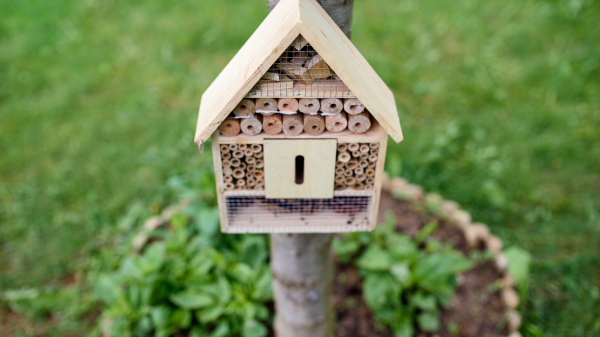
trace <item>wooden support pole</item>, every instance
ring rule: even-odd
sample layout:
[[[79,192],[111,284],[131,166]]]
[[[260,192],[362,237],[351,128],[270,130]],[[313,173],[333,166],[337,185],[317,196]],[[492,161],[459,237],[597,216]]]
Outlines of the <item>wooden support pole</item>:
[[[369,130],[371,126],[370,115],[368,112],[364,112],[357,115],[352,115],[348,116],[348,127],[350,131],[356,134],[360,134],[365,132]]]
[[[303,98],[299,100],[299,111],[303,113],[309,113],[307,114],[316,113],[320,110],[320,102],[318,99],[314,98]]]
[[[345,112],[342,112],[338,115],[329,115],[325,116],[325,122],[327,130],[334,133],[336,132],[340,132],[346,129],[347,125],[347,117]]]
[[[317,136],[324,132],[325,128],[325,120],[323,116],[319,115],[314,115],[304,114],[304,121],[303,126],[305,132],[313,136]]]
[[[267,134],[274,135],[281,133],[283,129],[283,119],[281,114],[272,114],[274,115],[263,116],[263,129]]]
[[[298,114],[291,115],[283,115],[283,130],[284,134],[291,136],[297,136],[303,132],[303,126],[302,115]]]
[[[259,134],[262,130],[262,126],[261,119],[262,121],[262,116],[258,114],[257,114],[250,118],[246,118],[242,119],[241,124],[240,122],[242,132],[247,135],[251,136]]]

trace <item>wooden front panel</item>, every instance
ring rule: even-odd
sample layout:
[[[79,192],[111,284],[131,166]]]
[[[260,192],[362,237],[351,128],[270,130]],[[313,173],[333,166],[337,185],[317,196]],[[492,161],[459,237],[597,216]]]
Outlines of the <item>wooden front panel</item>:
[[[265,188],[266,198],[333,198],[336,159],[337,140],[333,139],[307,139],[287,140],[264,140]],[[302,157],[303,165],[299,165],[299,157]]]

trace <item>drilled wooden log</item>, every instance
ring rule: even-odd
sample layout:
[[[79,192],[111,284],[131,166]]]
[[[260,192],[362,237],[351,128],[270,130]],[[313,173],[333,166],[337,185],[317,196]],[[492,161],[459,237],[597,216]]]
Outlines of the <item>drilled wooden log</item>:
[[[338,115],[331,115],[325,116],[325,121],[326,127],[329,132],[340,132],[346,129],[347,125],[347,117],[345,112],[342,112]]]
[[[348,116],[348,127],[350,131],[356,134],[360,134],[365,132],[369,130],[371,126],[370,116],[368,112],[364,112],[357,115],[352,115]]]
[[[233,111],[234,115],[237,116],[249,116],[254,114],[256,109],[255,110],[255,105],[254,100],[250,99],[242,99],[240,102]]]
[[[324,113],[333,114],[337,114],[341,112],[343,108],[343,104],[341,100],[336,98],[328,98],[326,99],[322,99],[320,103],[321,103],[321,111]]]
[[[318,99],[314,98],[303,98],[299,100],[299,111],[303,113],[317,113],[320,109],[320,102]]]
[[[270,111],[277,111],[278,107],[278,103],[275,99],[269,98],[257,98],[255,102],[255,109],[257,110]]]
[[[291,115],[283,115],[283,130],[284,134],[291,136],[296,136],[302,133],[303,129],[303,123],[301,114],[295,114]]]
[[[262,126],[261,119],[262,121],[262,116],[257,114],[250,118],[243,118],[240,124],[242,132],[247,135],[251,136],[259,134],[262,130]]]
[[[350,115],[356,115],[361,113],[365,110],[365,106],[356,98],[346,98],[348,99],[344,99],[344,111],[345,111]]]
[[[267,134],[274,135],[281,133],[283,129],[283,119],[281,114],[272,114],[274,115],[263,116],[263,129]]]
[[[280,98],[278,101],[278,107],[279,111],[292,112],[297,112],[299,108],[299,104],[297,99],[291,98]]]
[[[313,136],[317,136],[324,132],[325,128],[325,120],[323,116],[319,115],[313,115],[305,114],[304,117],[303,127],[305,132]]]

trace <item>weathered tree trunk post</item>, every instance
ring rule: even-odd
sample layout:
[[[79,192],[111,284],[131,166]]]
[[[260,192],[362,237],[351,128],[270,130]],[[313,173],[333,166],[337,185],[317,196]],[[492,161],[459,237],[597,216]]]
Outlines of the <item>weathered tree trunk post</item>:
[[[277,337],[332,337],[334,333],[333,310],[331,302],[332,292],[332,283],[334,274],[330,250],[332,234],[271,234],[271,268],[274,276],[273,287],[276,307],[275,332]],[[334,21],[349,38],[351,34],[352,13],[354,0],[317,0]],[[280,0],[267,0],[269,11],[273,9]]]

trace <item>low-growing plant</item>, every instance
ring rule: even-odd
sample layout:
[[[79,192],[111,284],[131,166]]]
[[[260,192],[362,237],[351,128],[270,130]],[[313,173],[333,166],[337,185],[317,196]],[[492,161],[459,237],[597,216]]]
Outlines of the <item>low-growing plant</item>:
[[[438,228],[435,222],[428,223],[414,238],[395,232],[395,216],[390,211],[385,224],[380,224],[373,233],[349,233],[333,240],[333,246],[339,260],[344,263],[355,263],[363,280],[363,296],[378,322],[392,330],[397,337],[412,337],[417,327],[424,331],[438,331],[440,323],[440,308],[450,306],[450,301],[456,290],[456,275],[472,268],[473,263],[450,245],[442,243],[430,236]]]
[[[254,235],[222,235],[215,226],[219,224],[205,208],[204,219],[194,220],[183,214],[177,214],[172,217],[168,228],[151,231],[149,243],[139,255],[132,253],[123,257],[117,271],[100,277],[95,286],[95,293],[107,304],[102,316],[112,336],[168,336],[179,333],[195,337],[207,336],[216,337],[234,336],[261,337],[267,334],[266,324],[270,324],[270,315],[266,303],[272,299],[271,286],[271,274],[267,265],[268,249],[266,236]]]

